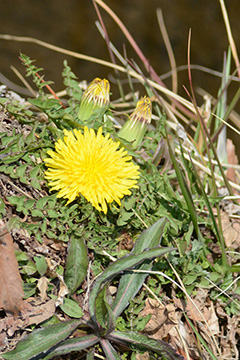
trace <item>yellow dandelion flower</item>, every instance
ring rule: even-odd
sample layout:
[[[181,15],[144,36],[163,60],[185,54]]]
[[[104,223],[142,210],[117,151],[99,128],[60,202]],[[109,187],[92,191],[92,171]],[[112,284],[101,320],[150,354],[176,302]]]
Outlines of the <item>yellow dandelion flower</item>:
[[[97,133],[92,129],[84,128],[84,133],[76,129],[72,131],[64,130],[65,135],[62,141],[60,138],[55,144],[55,151],[48,151],[49,158],[43,159],[48,168],[44,175],[49,183],[50,189],[59,191],[56,197],[62,197],[68,199],[67,205],[74,200],[81,194],[99,211],[107,212],[107,203],[111,203],[114,201],[119,205],[121,205],[120,199],[127,195],[131,194],[130,188],[136,188],[137,180],[139,177],[139,167],[132,162],[132,158],[123,147],[119,149],[119,142],[114,142],[108,133],[105,137],[102,133],[102,128],[99,128]]]
[[[110,100],[109,92],[110,90],[110,85],[108,80],[106,79],[95,78],[89,85],[83,94],[78,113],[78,118],[83,121],[87,120],[92,115],[94,111],[103,107],[107,108],[109,106]]]
[[[143,96],[137,103],[136,107],[134,111],[118,133],[118,136],[125,139],[130,142],[132,142],[133,149],[136,149],[142,142],[145,134],[147,130],[147,124],[151,123],[152,111],[152,106],[151,101],[149,97]]]

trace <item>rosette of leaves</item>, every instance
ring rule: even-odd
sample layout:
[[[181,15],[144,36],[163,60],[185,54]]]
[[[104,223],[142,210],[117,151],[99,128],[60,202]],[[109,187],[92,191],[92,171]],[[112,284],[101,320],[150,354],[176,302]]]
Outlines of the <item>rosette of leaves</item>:
[[[130,270],[135,269],[149,271],[152,267],[152,263],[154,258],[162,256],[174,250],[173,248],[159,246],[163,234],[166,223],[165,218],[159,220],[141,234],[137,240],[133,249],[130,254],[119,259],[109,265],[106,269],[95,281],[89,296],[89,320],[78,319],[52,325],[35,330],[25,339],[18,343],[17,347],[12,351],[2,355],[3,359],[11,360],[15,359],[22,360],[47,360],[60,355],[67,354],[71,352],[79,352],[84,349],[88,349],[87,359],[93,359],[95,350],[99,350],[99,345],[108,360],[115,360],[122,359],[119,347],[124,346],[124,348],[133,353],[143,350],[147,351],[153,354],[154,358],[169,360],[183,360],[182,356],[178,355],[172,347],[163,341],[150,338],[147,336],[137,332],[121,331],[116,330],[116,325],[117,319],[123,312],[142,286],[148,273],[134,272]],[[120,278],[115,299],[110,299],[106,294],[106,290],[112,279],[120,275]],[[81,329],[85,332],[84,336],[68,338],[77,328]],[[86,252],[82,252],[83,256],[87,256]]]

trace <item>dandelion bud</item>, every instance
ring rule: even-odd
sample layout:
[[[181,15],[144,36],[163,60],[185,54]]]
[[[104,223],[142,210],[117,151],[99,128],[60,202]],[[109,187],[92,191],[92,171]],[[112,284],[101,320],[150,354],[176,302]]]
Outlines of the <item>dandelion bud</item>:
[[[134,111],[130,116],[130,118],[126,122],[120,131],[119,130],[118,136],[132,143],[133,149],[137,149],[142,142],[147,129],[147,124],[151,123],[152,111],[152,106],[149,97],[143,96],[137,103],[137,105]]]
[[[109,82],[107,79],[103,79],[95,78],[90,84],[87,88],[83,94],[81,101],[79,110],[78,114],[78,118],[83,121],[87,120],[92,115],[94,111],[99,109],[103,107],[108,107],[110,101],[109,96],[110,87]]]

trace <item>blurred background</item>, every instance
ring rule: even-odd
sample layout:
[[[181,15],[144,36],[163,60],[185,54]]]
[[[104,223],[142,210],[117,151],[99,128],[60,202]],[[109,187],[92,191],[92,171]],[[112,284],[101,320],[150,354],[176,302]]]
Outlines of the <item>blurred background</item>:
[[[187,45],[189,28],[192,30],[191,51],[191,63],[211,68],[218,71],[222,71],[223,53],[228,49],[228,42],[219,2],[219,0],[106,0],[106,2],[124,23],[158,74],[162,75],[170,70],[169,61],[157,20],[156,9],[161,8],[168,33],[175,55],[177,66],[186,65],[187,61]],[[110,61],[106,45],[95,25],[97,16],[91,0],[43,0],[39,1],[33,0],[1,0],[0,24],[1,34],[7,34],[33,37],[64,48]],[[0,73],[19,85],[20,82],[9,66],[14,65],[23,75],[25,71],[18,58],[20,51],[36,61],[36,65],[44,68],[45,79],[54,81],[53,90],[58,91],[63,89],[61,73],[63,68],[63,59],[67,59],[70,66],[79,79],[90,81],[95,77],[107,77],[112,70],[102,66],[62,55],[34,44],[0,40]],[[100,8],[110,39],[121,53],[125,43],[129,59],[133,58],[140,66],[141,63],[124,36],[109,16]],[[205,89],[215,97],[220,83],[220,79],[193,69],[193,81],[194,85]],[[237,47],[240,46],[240,23],[239,19],[240,7],[240,0],[230,0],[226,3],[233,34]],[[179,93],[185,96],[182,85],[188,86],[187,71],[180,71],[179,76]],[[165,81],[166,85],[171,86],[171,79]]]

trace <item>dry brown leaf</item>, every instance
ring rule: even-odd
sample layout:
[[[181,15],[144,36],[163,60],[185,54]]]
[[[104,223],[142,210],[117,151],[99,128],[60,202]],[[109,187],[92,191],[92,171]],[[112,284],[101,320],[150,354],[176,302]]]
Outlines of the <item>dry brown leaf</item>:
[[[30,298],[26,300],[28,307],[26,305],[18,317],[10,316],[4,318],[0,320],[0,347],[4,345],[2,343],[7,336],[13,336],[14,332],[19,329],[23,329],[28,326],[34,324],[38,324],[46,320],[55,314],[55,300],[51,299],[47,302],[43,304],[37,304],[36,298]]]
[[[18,268],[18,263],[15,255],[13,241],[11,236],[6,227],[4,223],[0,219],[0,275],[0,307],[6,311],[12,313],[15,317],[24,307],[23,297],[22,280]]]
[[[230,248],[236,249],[240,247],[240,224],[236,222],[233,225],[230,221],[228,214],[224,212],[221,213],[221,218],[223,233],[224,239],[227,247],[232,247]]]
[[[136,360],[149,360],[150,359],[149,354],[150,353],[146,352],[143,354],[136,354]]]
[[[150,319],[146,325],[144,331],[145,332],[149,334],[154,334],[162,325],[164,323],[167,321],[167,317],[166,306],[162,305],[156,300],[148,298],[145,302],[145,308],[139,313],[139,317],[145,317],[150,314],[151,314],[151,318]]]
[[[189,318],[194,321],[203,321],[203,316],[201,315],[202,309],[202,302],[195,299],[194,300],[195,305],[197,306],[200,311],[200,312],[197,311],[195,307],[188,299],[184,300],[178,298],[174,298],[174,302],[177,306],[179,308],[184,311]]]
[[[34,324],[38,324],[48,319],[52,316],[54,315],[56,306],[55,307],[55,302],[57,302],[53,299],[51,299],[45,303],[34,306],[33,306],[31,314],[29,314],[30,319],[29,320],[29,325]]]
[[[49,280],[44,276],[43,276],[38,280],[37,287],[39,289],[40,297],[42,303],[46,301],[47,297],[48,297],[47,292]]]

